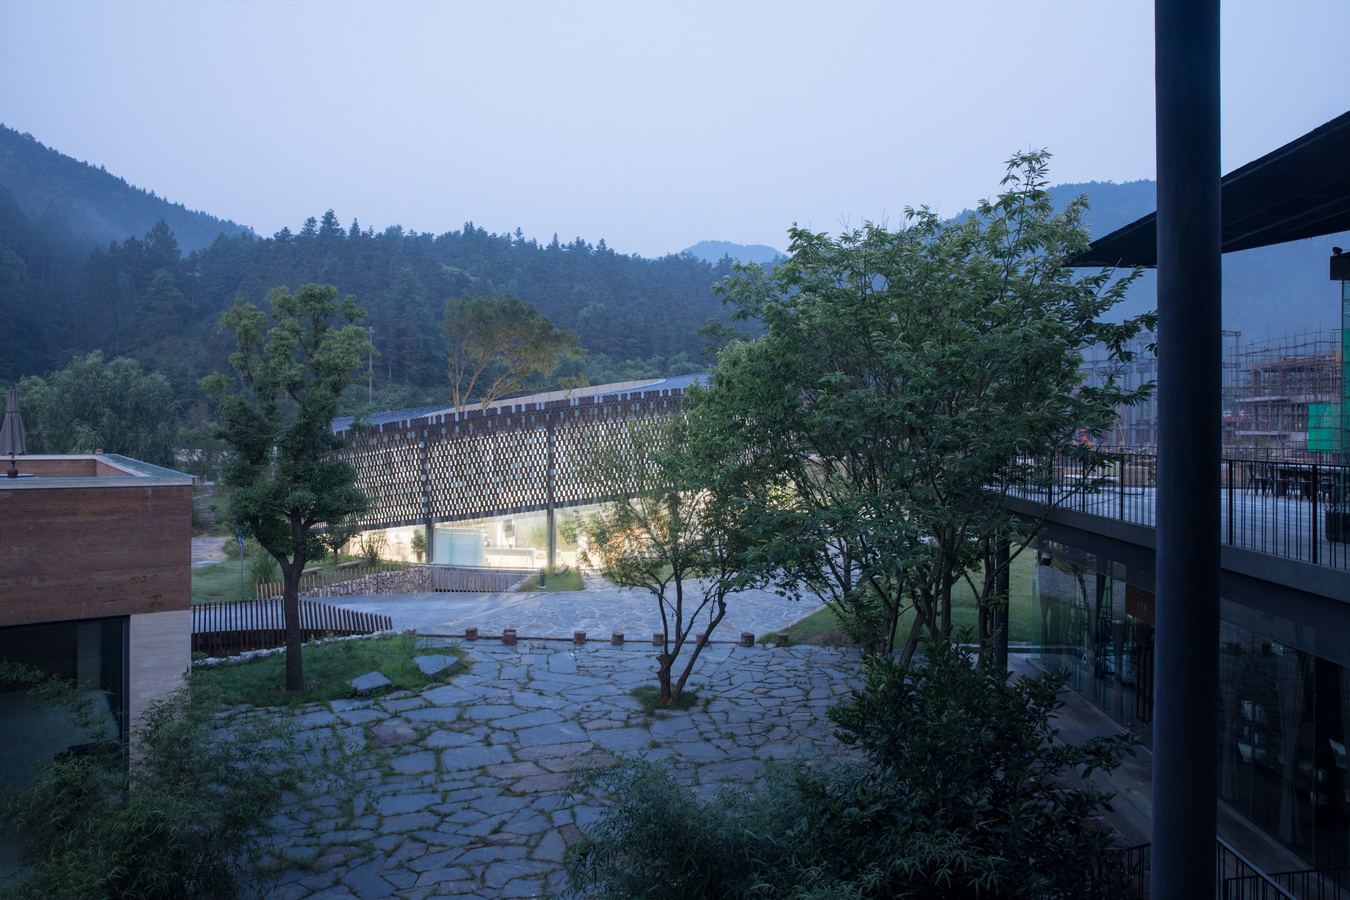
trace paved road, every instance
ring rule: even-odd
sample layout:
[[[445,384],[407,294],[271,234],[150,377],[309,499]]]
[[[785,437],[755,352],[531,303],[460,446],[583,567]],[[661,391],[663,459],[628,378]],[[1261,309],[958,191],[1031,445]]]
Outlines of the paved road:
[[[324,796],[287,807],[277,821],[282,833],[273,853],[280,875],[263,893],[267,898],[510,898],[551,896],[563,888],[562,853],[601,810],[597,798],[566,796],[573,771],[630,752],[665,761],[692,786],[752,783],[770,760],[841,755],[826,711],[855,686],[860,663],[856,651],[819,648],[742,648],[724,643],[706,648],[692,681],[705,702],[690,711],[649,719],[627,692],[632,685],[652,681],[651,646],[522,642],[514,647],[482,640],[468,646],[473,668],[444,685],[367,700],[344,700],[302,709],[295,714],[309,736],[321,742],[342,739],[372,748],[385,758],[365,772],[367,797]]]

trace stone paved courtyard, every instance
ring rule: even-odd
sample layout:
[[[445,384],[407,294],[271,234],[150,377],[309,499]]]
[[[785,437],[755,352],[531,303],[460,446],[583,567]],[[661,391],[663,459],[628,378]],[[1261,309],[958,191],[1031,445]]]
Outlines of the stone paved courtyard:
[[[627,691],[637,684],[654,683],[654,649],[631,640],[624,646],[524,640],[512,647],[493,640],[466,644],[472,667],[439,687],[303,708],[296,713],[302,728],[319,741],[339,737],[378,750],[382,764],[365,773],[369,797],[326,795],[284,810],[274,863],[281,872],[265,897],[517,898],[555,896],[564,889],[561,862],[565,848],[599,812],[587,799],[566,797],[573,771],[628,753],[666,761],[693,785],[752,784],[767,761],[840,753],[825,713],[856,685],[859,659],[855,651],[811,647],[771,648],[714,644],[705,649],[690,684],[701,696],[695,709],[648,718]]]

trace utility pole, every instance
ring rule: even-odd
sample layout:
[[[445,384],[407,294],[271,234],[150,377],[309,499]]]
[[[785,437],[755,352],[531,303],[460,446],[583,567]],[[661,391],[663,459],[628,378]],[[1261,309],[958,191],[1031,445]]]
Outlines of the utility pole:
[[[374,331],[373,327],[367,327],[368,345],[368,402],[373,405],[373,337]]]

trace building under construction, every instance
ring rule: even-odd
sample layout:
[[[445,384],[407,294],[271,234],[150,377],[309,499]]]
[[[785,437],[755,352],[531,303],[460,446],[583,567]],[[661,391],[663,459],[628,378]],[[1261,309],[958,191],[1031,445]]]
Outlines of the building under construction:
[[[1223,371],[1224,415],[1223,442],[1226,456],[1295,460],[1320,458],[1341,451],[1344,363],[1340,331],[1312,331],[1244,345],[1238,332],[1225,330]],[[1134,390],[1157,381],[1157,359],[1152,350],[1156,335],[1145,332],[1126,346],[1133,358],[1124,362],[1108,359],[1102,347],[1089,348],[1084,354],[1083,370],[1090,383],[1099,383],[1113,374],[1122,388]],[[1101,445],[1115,449],[1153,452],[1158,445],[1156,397],[1150,396],[1138,404],[1120,408],[1115,426],[1101,437]]]
[[[1256,457],[1296,458],[1340,451],[1340,408],[1343,395],[1341,334],[1334,331],[1313,331],[1243,346],[1236,359],[1237,382],[1230,395],[1229,414],[1232,420],[1225,449]]]

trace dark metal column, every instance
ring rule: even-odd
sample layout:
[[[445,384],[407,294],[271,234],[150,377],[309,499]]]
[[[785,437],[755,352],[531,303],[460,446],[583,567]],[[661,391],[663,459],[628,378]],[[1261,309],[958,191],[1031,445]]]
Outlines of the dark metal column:
[[[420,432],[420,454],[419,475],[421,494],[421,527],[424,532],[426,562],[430,564],[436,562],[434,549],[435,535],[431,512],[429,458],[430,429],[422,428]]]
[[[546,511],[547,551],[546,572],[551,574],[556,569],[556,552],[557,548],[555,515],[556,499],[556,438],[554,421],[550,418],[546,433],[547,448],[546,459]],[[541,576],[541,588],[545,582]]]
[[[1158,203],[1158,377],[1159,437],[1157,507],[1157,604],[1151,896],[1158,900],[1191,900],[1215,895],[1218,594],[1220,532],[1221,338],[1219,0],[1155,0]]]

